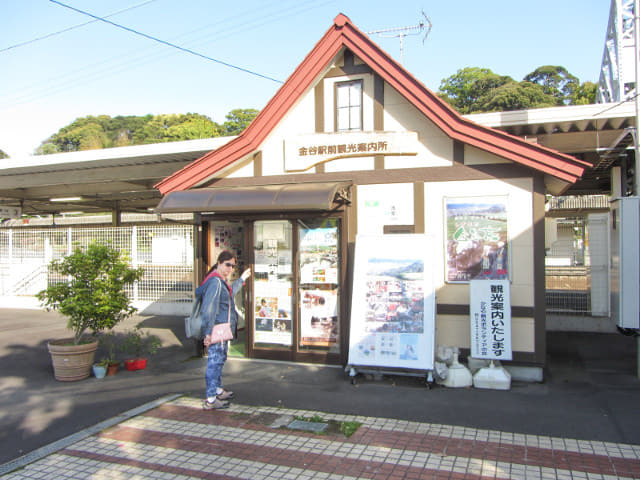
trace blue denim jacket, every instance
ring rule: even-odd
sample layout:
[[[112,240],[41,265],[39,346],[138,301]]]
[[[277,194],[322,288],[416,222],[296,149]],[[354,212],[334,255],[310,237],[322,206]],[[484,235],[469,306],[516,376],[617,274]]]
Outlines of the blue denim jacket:
[[[244,281],[240,278],[232,284],[232,292],[231,296],[228,287],[222,285],[223,280],[217,276],[213,276],[196,289],[196,297],[203,294],[201,313],[203,318],[202,322],[201,331],[202,337],[210,334],[214,324],[226,323],[229,319],[231,324],[231,330],[235,337],[237,333],[237,317],[233,297],[239,292],[243,285]]]

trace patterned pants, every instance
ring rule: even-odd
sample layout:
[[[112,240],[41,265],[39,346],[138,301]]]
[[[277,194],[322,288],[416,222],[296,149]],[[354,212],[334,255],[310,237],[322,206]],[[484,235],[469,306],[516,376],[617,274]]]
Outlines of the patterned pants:
[[[222,370],[227,358],[228,342],[220,342],[209,346],[208,351],[208,357],[207,366],[205,374],[206,388],[206,394],[207,398],[214,398],[216,395],[218,387],[222,388],[222,382],[221,378],[222,374]]]

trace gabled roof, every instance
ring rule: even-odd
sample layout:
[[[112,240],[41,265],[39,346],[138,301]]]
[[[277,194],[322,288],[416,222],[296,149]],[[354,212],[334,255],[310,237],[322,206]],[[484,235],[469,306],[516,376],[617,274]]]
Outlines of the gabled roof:
[[[335,18],[334,23],[260,113],[240,136],[218,149],[207,154],[155,185],[163,195],[173,191],[185,190],[198,185],[233,163],[258,150],[262,143],[300,98],[313,84],[343,48],[347,48],[451,138],[506,159],[553,176],[565,182],[574,183],[590,164],[547,148],[532,144],[503,132],[479,125],[461,116],[414,77],[373,42],[341,13]]]

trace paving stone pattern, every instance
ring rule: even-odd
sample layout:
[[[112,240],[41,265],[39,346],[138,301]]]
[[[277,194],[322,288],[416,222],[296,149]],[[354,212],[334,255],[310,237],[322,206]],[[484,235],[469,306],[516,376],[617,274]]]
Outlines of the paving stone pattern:
[[[234,404],[229,409],[218,411],[202,411],[200,399],[181,397],[100,432],[2,477],[3,480],[32,479],[202,479],[219,480],[242,479],[252,480],[355,479],[395,480],[404,479],[582,479],[586,480],[640,478],[640,446],[539,436],[388,419],[269,407],[252,407]],[[285,416],[310,418],[316,415],[326,421],[354,421],[362,424],[349,439],[335,430],[322,434],[272,427],[276,419]]]

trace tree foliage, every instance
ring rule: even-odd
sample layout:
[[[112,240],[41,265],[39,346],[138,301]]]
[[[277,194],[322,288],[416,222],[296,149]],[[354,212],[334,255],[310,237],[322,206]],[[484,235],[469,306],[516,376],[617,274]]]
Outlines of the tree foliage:
[[[122,252],[108,245],[92,243],[85,249],[78,247],[69,255],[59,260],[53,260],[50,264],[51,271],[61,275],[66,281],[52,284],[38,293],[37,297],[48,310],[55,310],[68,318],[68,326],[74,333],[74,344],[79,344],[86,330],[90,330],[94,334],[106,329],[110,329],[136,312],[136,308],[131,305],[125,287],[132,285],[136,280],[140,280],[144,272],[141,268],[132,268]]]
[[[476,104],[478,111],[486,112],[499,111],[509,111],[536,108],[552,107],[556,105],[554,98],[545,93],[542,87],[538,84],[527,82],[511,82],[484,93],[478,100]]]
[[[227,121],[223,123],[224,135],[237,135],[242,132],[257,115],[259,111],[255,109],[234,109],[225,116]]]
[[[563,66],[540,66],[518,82],[509,77],[496,74],[487,68],[469,67],[458,70],[455,74],[441,81],[438,95],[459,112],[463,114],[482,112],[505,111],[567,105],[578,105],[595,103],[596,85],[591,82],[580,83],[579,79],[568,72]]]
[[[571,99],[571,104],[576,105],[596,104],[596,99],[598,87],[596,83],[587,81],[581,84],[572,92]]]
[[[497,75],[489,69],[474,67],[469,67],[458,70],[454,75],[442,80],[440,87],[441,96],[457,110],[464,114],[471,113],[477,110],[477,104],[480,98],[490,91],[506,84],[514,82],[510,77]]]
[[[562,66],[552,66],[546,65],[538,68],[524,77],[523,81],[535,83],[542,86],[545,94],[553,96],[556,99],[557,105],[567,104],[570,100],[572,93],[579,85],[579,80],[571,74]]]
[[[41,143],[35,154],[47,154],[156,143],[208,138],[240,134],[259,112],[253,109],[234,109],[226,116],[227,120],[222,126],[206,116],[194,113],[135,116],[121,116],[111,117],[107,115],[80,117]]]
[[[0,149],[0,159],[4,159],[9,158],[9,155],[4,152],[4,151]]]

